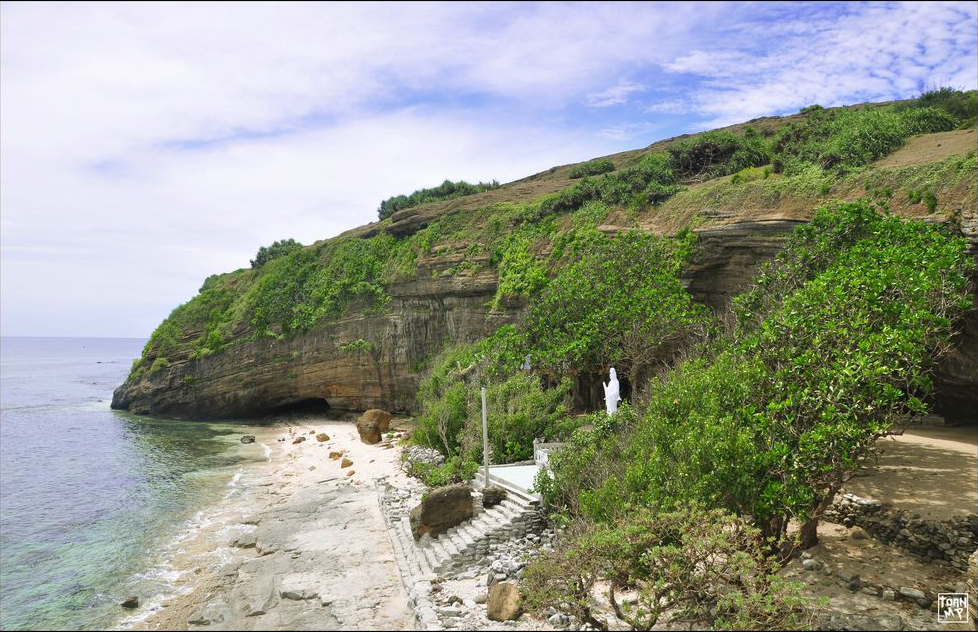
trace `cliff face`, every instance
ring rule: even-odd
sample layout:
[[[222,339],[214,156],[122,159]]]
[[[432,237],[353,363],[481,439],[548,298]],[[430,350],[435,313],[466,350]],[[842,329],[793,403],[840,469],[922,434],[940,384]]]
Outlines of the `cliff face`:
[[[367,316],[355,315],[285,340],[248,341],[234,344],[222,353],[199,359],[188,358],[174,362],[168,367],[126,381],[114,394],[112,406],[140,414],[195,419],[251,416],[301,405],[320,405],[339,410],[358,411],[375,408],[404,412],[414,408],[419,366],[427,356],[449,341],[473,341],[486,336],[513,317],[503,313],[492,313],[487,306],[496,290],[496,275],[484,274],[467,277],[431,277],[455,262],[442,259],[423,264],[417,279],[390,287],[392,299],[389,313]],[[354,340],[366,341],[365,349],[343,349],[344,344]]]
[[[449,343],[476,341],[517,318],[523,306],[518,301],[501,310],[489,308],[498,287],[497,268],[473,253],[469,243],[439,246],[417,261],[415,272],[387,287],[390,300],[381,314],[374,310],[347,309],[344,317],[321,324],[288,338],[255,340],[246,326],[237,326],[228,345],[218,353],[197,358],[185,350],[168,356],[168,366],[135,373],[114,393],[112,408],[166,417],[204,419],[251,416],[303,404],[352,411],[380,408],[401,412],[412,411],[423,362]],[[743,197],[750,187],[731,187],[726,177],[692,187],[636,221],[639,228],[666,235],[692,225],[699,238],[696,254],[683,275],[692,296],[719,312],[752,281],[760,266],[775,257],[787,235],[825,201],[824,194],[780,192],[775,196],[761,186],[753,197]],[[940,207],[931,213],[907,202],[906,183],[918,177],[949,173],[938,161],[961,149],[947,149],[954,141],[966,149],[974,147],[974,130],[952,136],[928,135],[887,158],[891,164],[869,172],[865,179],[837,185],[831,197],[848,201],[866,195],[871,181],[891,188],[891,206],[896,213],[948,225],[968,239],[972,257],[978,252],[973,156],[964,174],[959,167],[939,188]],[[391,222],[371,224],[347,233],[346,238],[368,238],[383,231],[400,238],[412,235],[442,216],[482,217],[490,206],[554,191],[568,184],[565,166],[487,193],[395,213]],[[953,352],[942,360],[936,372],[935,410],[949,418],[973,421],[978,405],[978,311],[972,311],[963,321]],[[926,142],[945,149],[917,171],[910,171],[916,145]],[[611,232],[637,227],[634,219],[617,212],[598,229]],[[199,338],[202,331],[183,331],[183,341]],[[612,160],[627,160],[631,154],[612,156]]]
[[[115,393],[112,406],[140,414],[196,419],[248,416],[316,402],[336,410],[360,411],[375,407],[406,413],[414,408],[420,363],[447,342],[476,341],[516,318],[519,309],[495,313],[487,306],[496,291],[497,277],[488,271],[473,276],[443,277],[431,275],[457,264],[457,258],[434,258],[422,267],[417,279],[391,287],[391,313],[371,316],[353,316],[289,339],[238,343],[222,353],[198,360],[187,358],[166,368],[126,382]],[[684,276],[692,295],[719,312],[752,280],[761,265],[775,256],[787,234],[803,220],[795,219],[732,222],[722,227],[700,229],[698,254]],[[978,319],[973,311],[964,321],[953,352],[941,362],[936,374],[937,392],[933,401],[938,412],[952,419],[969,419],[978,408]],[[373,350],[343,350],[342,342],[359,339],[369,342]]]

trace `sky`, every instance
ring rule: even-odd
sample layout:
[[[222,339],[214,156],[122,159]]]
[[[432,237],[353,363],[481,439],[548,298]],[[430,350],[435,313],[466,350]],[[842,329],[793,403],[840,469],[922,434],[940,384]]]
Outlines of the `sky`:
[[[390,4],[24,3],[0,3],[0,331],[2,335],[146,337],[175,306],[192,298],[207,275],[248,266],[259,247],[289,236],[307,244],[374,220],[380,200],[452,179],[511,181],[549,168],[650,144],[659,139],[770,115],[793,113],[813,103],[829,106],[913,97],[938,85],[973,90],[978,82],[978,3],[524,3]]]

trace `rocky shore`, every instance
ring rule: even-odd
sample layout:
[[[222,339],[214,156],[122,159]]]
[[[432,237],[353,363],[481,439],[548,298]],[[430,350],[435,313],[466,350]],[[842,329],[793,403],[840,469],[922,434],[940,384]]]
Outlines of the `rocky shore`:
[[[243,473],[239,485],[243,492],[215,509],[198,530],[180,544],[170,563],[180,576],[174,583],[179,594],[158,604],[150,600],[121,626],[136,629],[246,629],[412,629],[414,624],[374,491],[373,478],[381,475],[399,476],[398,457],[389,442],[369,446],[359,442],[355,425],[348,422],[305,420],[267,428],[256,433],[255,450],[268,449],[268,460]],[[342,458],[330,459],[330,453],[342,453]]]

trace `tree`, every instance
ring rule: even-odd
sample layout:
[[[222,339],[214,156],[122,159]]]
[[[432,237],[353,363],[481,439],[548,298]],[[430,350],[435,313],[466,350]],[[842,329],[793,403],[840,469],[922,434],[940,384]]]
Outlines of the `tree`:
[[[606,370],[611,365],[620,366],[635,384],[653,362],[662,360],[704,322],[705,309],[693,302],[678,277],[679,268],[691,245],[689,238],[674,242],[636,231],[608,237],[594,231],[578,245],[576,259],[565,264],[530,308],[524,327],[537,364],[558,375]]]
[[[284,256],[302,248],[302,244],[291,238],[277,241],[267,247],[263,246],[258,251],[255,258],[249,262],[253,269],[259,268],[269,261],[276,258]]]

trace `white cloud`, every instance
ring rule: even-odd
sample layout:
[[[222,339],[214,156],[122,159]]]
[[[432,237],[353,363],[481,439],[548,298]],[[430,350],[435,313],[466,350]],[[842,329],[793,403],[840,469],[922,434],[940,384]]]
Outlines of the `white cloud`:
[[[648,105],[646,114],[696,112],[711,126],[820,102],[825,105],[906,95],[922,83],[975,87],[975,4],[845,5],[845,10],[793,4],[653,3],[416,4],[260,3],[218,4],[0,3],[0,281],[3,334],[146,335],[175,304],[189,298],[208,274],[245,265],[258,246],[288,235],[307,243],[372,220],[380,199],[450,178],[510,180],[559,164],[601,155],[677,131],[655,128],[636,111],[609,107],[632,101],[648,86],[669,97]]]
[[[738,23],[738,31],[725,46],[697,49],[663,64],[663,68],[672,73],[690,73],[701,77],[700,87],[691,91],[692,108],[706,118],[699,126],[704,129],[739,122],[763,115],[792,111],[813,103],[832,106],[864,101],[906,98],[923,89],[941,84],[971,90],[978,84],[978,57],[975,26],[978,4],[957,2],[945,2],[847,5],[842,16],[830,12],[809,14],[807,29],[794,22],[772,22]]]
[[[588,94],[586,104],[589,107],[595,107],[599,108],[620,105],[626,103],[632,93],[646,91],[647,87],[641,84],[629,81],[621,80],[617,84],[602,91]]]

